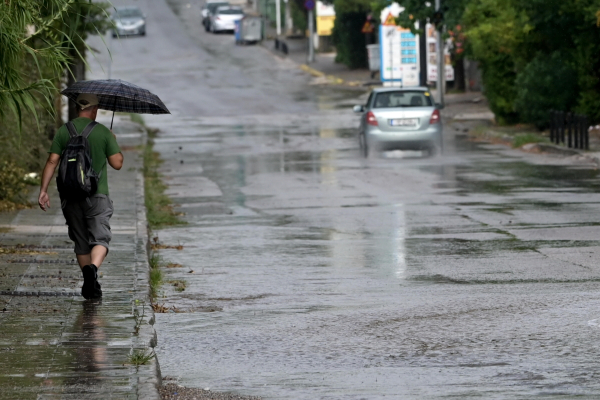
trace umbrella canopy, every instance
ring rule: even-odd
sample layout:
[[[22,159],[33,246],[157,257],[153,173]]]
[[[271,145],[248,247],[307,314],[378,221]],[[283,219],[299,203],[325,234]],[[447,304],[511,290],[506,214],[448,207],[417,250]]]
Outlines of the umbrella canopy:
[[[170,112],[166,107],[159,97],[147,90],[128,82],[116,79],[109,79],[107,80],[101,80],[79,81],[61,92],[66,97],[75,102],[79,94],[84,93],[88,93],[97,95],[99,102],[99,108],[112,111],[146,114],[170,114]]]

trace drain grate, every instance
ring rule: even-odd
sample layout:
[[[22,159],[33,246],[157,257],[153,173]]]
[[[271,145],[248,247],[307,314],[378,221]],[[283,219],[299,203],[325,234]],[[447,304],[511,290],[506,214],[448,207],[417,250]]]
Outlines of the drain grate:
[[[14,237],[18,236],[26,238],[36,237],[47,238],[45,237],[52,238],[63,238],[68,239],[67,233],[63,234],[52,234],[48,235],[44,234],[23,234],[19,233],[9,232],[10,233],[0,235],[1,236],[9,236]]]
[[[79,296],[80,294],[76,292],[55,292],[33,291],[0,291],[0,296],[9,296],[32,297],[68,297]]]
[[[73,246],[61,245],[32,245],[16,244],[18,245],[10,246],[1,246],[0,244],[0,247],[7,249],[22,250],[30,250],[32,251],[41,250],[57,249],[62,250],[73,250]]]
[[[79,280],[77,279],[82,279],[84,278],[80,275],[81,276],[65,275],[34,275],[27,274],[23,275],[7,275],[10,277],[20,277],[22,276],[26,278],[37,279],[59,279],[59,280],[63,279],[67,280],[72,279]]]
[[[63,260],[48,260],[26,259],[11,259],[13,260],[8,260],[5,262],[10,263],[28,263],[49,264],[62,264],[71,265],[76,264],[76,261],[74,260],[67,261]]]

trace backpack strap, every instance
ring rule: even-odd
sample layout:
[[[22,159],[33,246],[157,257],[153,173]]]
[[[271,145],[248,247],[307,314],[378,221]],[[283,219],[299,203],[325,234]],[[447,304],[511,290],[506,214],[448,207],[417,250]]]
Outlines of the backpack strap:
[[[84,129],[80,135],[87,139],[89,135],[90,135],[92,131],[98,123],[99,122],[93,121],[91,121]]]
[[[77,136],[78,134],[74,124],[70,121],[65,124],[69,133],[71,139]]]

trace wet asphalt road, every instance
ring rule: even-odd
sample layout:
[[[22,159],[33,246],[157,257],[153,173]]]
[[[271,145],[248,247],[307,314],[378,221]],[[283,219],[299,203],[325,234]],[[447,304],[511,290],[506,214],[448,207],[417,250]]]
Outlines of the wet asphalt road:
[[[525,154],[499,146],[473,143],[458,135],[465,126],[447,121],[445,155],[426,159],[415,154],[393,154],[365,161],[360,158],[355,133],[357,120],[348,107],[366,98],[362,93],[315,85],[293,65],[256,46],[235,47],[231,35],[204,34],[199,22],[199,4],[172,0],[137,0],[148,16],[148,36],[112,42],[112,77],[126,79],[157,92],[174,114],[145,118],[148,125],[161,129],[155,146],[165,160],[163,168],[171,194],[190,225],[156,232],[163,244],[184,245],[183,250],[160,250],[163,260],[184,265],[166,270],[167,280],[185,279],[188,287],[182,293],[166,283],[160,303],[186,312],[157,314],[158,354],[163,375],[174,377],[183,385],[278,399],[472,398],[597,398],[600,392],[598,359],[600,355],[599,187],[598,172],[582,161]],[[105,54],[97,55],[108,73]]]

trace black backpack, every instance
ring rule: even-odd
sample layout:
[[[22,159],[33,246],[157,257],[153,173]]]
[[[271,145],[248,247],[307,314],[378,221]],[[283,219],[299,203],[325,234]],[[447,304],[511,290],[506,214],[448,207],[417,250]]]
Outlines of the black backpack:
[[[62,200],[83,200],[91,196],[96,193],[97,188],[100,177],[93,169],[89,142],[87,138],[98,123],[92,120],[84,129],[80,136],[72,122],[66,123],[70,138],[62,154],[57,177],[56,180],[59,193]]]

